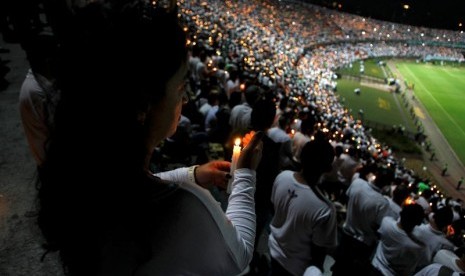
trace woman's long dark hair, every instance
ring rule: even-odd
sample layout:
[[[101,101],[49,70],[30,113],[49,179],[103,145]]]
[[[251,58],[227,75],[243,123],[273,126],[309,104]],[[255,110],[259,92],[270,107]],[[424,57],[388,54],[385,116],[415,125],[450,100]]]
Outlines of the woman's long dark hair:
[[[50,250],[59,250],[64,266],[73,275],[91,275],[98,272],[102,248],[114,229],[124,229],[129,234],[128,239],[138,245],[142,256],[138,261],[143,262],[149,253],[144,215],[149,194],[150,181],[145,175],[143,168],[146,152],[144,140],[147,132],[139,116],[152,104],[159,102],[164,97],[166,83],[187,60],[186,40],[184,32],[177,22],[177,14],[168,13],[142,1],[116,1],[95,2],[82,8],[77,8],[68,13],[71,18],[67,18],[67,32],[60,32],[58,39],[61,45],[59,60],[58,86],[61,92],[61,98],[56,110],[54,131],[51,135],[45,163],[40,175],[41,185],[39,191],[40,208],[39,215],[39,224]]]

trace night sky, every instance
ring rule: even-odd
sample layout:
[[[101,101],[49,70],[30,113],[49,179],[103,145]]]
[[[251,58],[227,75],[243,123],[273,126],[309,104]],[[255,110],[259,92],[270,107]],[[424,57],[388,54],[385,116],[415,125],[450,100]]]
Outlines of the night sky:
[[[305,0],[305,1],[340,10],[368,17],[418,26],[433,28],[449,29],[454,30],[465,30],[465,0],[406,0],[402,1],[396,0]],[[404,5],[409,5],[408,9],[404,9]],[[342,8],[338,8],[338,4],[341,4]],[[462,22],[462,26],[458,25]]]

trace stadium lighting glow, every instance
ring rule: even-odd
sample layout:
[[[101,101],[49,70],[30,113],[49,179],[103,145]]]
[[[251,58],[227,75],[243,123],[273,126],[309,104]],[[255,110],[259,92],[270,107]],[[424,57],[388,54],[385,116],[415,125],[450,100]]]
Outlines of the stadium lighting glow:
[[[409,5],[405,4],[404,3],[403,7],[406,11],[407,10],[410,8]]]

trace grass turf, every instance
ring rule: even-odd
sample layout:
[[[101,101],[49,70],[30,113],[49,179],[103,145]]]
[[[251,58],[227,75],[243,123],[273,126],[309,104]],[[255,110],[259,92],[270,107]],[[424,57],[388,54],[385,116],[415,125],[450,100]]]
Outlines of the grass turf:
[[[378,78],[384,80],[386,77],[391,78],[392,74],[387,66],[382,66],[378,65],[378,61],[382,60],[384,59],[367,59],[363,61],[364,71],[363,75]],[[352,63],[352,67],[347,66],[343,67],[338,70],[339,73],[345,75],[343,74],[354,76],[363,76],[360,72],[361,61],[356,61]],[[384,67],[384,72],[383,70]]]
[[[338,80],[337,92],[341,97],[343,104],[347,107],[354,118],[361,119],[359,112],[361,108],[363,111],[363,118],[368,126],[376,125],[381,128],[390,129],[395,125],[399,126],[400,124],[407,128],[406,130],[414,133],[415,131],[410,115],[403,105],[403,101],[399,94],[380,90],[375,88],[364,86],[354,80],[343,79]],[[353,90],[359,87],[361,91],[360,95],[356,95]]]
[[[465,148],[463,144],[465,140],[465,110],[464,106],[465,100],[465,68],[461,66],[445,66],[419,63],[409,62],[398,62],[396,66],[409,84],[414,84],[414,92],[416,96],[422,103],[461,161],[465,164]]]

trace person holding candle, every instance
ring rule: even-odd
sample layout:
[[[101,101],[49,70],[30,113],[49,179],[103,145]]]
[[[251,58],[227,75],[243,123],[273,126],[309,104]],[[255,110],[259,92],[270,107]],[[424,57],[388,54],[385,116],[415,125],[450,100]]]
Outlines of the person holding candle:
[[[142,1],[93,1],[81,7],[58,6],[67,17],[62,27],[69,28],[58,37],[61,46],[57,84],[62,94],[56,110],[54,124],[40,180],[39,197],[40,208],[38,219],[48,250],[58,250],[66,273],[72,275],[237,275],[245,269],[252,257],[255,232],[254,196],[255,186],[255,170],[261,157],[261,133],[257,133],[238,158],[228,206],[225,213],[205,188],[213,185],[226,186],[230,167],[229,162],[217,161],[154,175],[150,168],[152,153],[157,145],[175,132],[185,98],[185,80],[188,64],[185,33],[178,23],[175,1],[169,2],[171,9]]]

